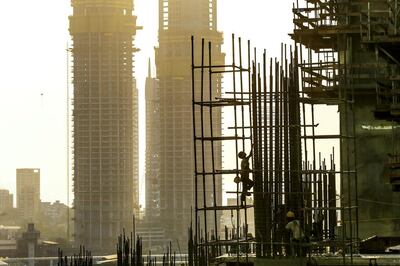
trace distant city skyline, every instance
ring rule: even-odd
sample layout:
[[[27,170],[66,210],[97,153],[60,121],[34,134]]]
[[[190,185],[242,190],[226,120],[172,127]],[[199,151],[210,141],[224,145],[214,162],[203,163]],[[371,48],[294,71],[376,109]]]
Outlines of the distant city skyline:
[[[67,43],[72,46],[68,31],[68,15],[72,14],[69,0],[57,1],[46,0],[34,1],[23,0],[18,2],[10,1],[3,4],[0,19],[1,25],[13,25],[4,28],[2,39],[7,41],[0,43],[0,70],[5,74],[0,81],[0,161],[0,189],[6,189],[15,195],[15,168],[41,168],[41,193],[43,201],[60,201],[66,203],[67,196],[66,189],[66,129]],[[218,0],[219,30],[223,31],[225,40],[224,51],[229,50],[231,33],[251,40],[253,45],[261,48],[266,48],[269,56],[280,57],[280,44],[277,40],[290,44],[288,33],[292,31],[291,13],[292,1],[288,0],[271,3],[261,0],[247,0],[246,2],[237,0]],[[147,71],[147,63],[149,58],[154,62],[154,48],[157,44],[158,20],[158,0],[135,0],[135,14],[138,18],[138,24],[145,28],[137,33],[136,45],[140,50],[136,56],[136,74],[139,93],[139,110],[144,110],[144,87]],[[140,148],[140,179],[141,203],[144,203],[144,148],[143,144]],[[143,143],[145,126],[144,119],[145,112],[140,112],[140,143]],[[259,27],[255,27],[251,17],[258,17]],[[261,28],[266,34],[259,34]],[[18,17],[15,12],[10,10],[18,10]],[[239,21],[238,14],[243,16]],[[229,63],[229,53],[226,59]]]

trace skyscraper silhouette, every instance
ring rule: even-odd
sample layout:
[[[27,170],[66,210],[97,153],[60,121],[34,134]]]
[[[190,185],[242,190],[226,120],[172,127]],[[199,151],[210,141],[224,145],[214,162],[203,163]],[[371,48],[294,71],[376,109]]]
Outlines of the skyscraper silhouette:
[[[159,196],[159,206],[152,205],[147,207],[159,209],[161,225],[165,232],[165,244],[171,242],[177,250],[184,250],[187,245],[187,229],[191,223],[192,207],[194,203],[194,165],[193,152],[191,70],[191,35],[195,36],[197,40],[196,44],[199,49],[200,38],[205,38],[206,46],[208,41],[212,41],[213,63],[224,64],[224,55],[221,51],[221,46],[223,42],[222,33],[217,31],[217,0],[159,0],[159,45],[155,53],[159,96],[158,94],[159,108],[156,114],[159,120],[157,140],[160,144],[157,149],[159,164],[158,177],[159,195],[153,194]],[[215,143],[216,169],[221,169],[221,144]],[[218,96],[221,92],[221,78],[217,76],[213,83],[214,95]],[[214,132],[221,131],[221,112],[216,110]],[[218,179],[216,186],[220,196],[216,201],[221,204],[222,196],[222,180]],[[155,177],[146,173],[146,182]],[[147,213],[153,213],[150,209]]]
[[[136,50],[133,44],[134,37],[137,29],[132,0],[94,0],[90,1],[72,0],[73,14],[70,18],[70,31],[73,41],[73,73],[74,95],[73,108],[74,132],[74,177],[75,241],[77,245],[83,244],[93,251],[114,251],[118,234],[124,229],[131,230],[133,212],[138,203],[138,165],[137,92],[133,72],[133,55]]]

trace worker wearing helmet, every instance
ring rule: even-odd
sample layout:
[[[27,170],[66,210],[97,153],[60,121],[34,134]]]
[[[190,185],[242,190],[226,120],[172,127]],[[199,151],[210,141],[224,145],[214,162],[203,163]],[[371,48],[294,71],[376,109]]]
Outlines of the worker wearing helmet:
[[[243,207],[246,197],[246,196],[250,196],[249,190],[254,186],[254,181],[249,178],[250,170],[249,164],[249,160],[252,155],[252,149],[250,153],[247,157],[247,154],[243,151],[239,152],[237,157],[241,159],[241,165],[240,178],[237,176],[234,181],[237,183],[242,182],[243,184],[243,190],[241,194],[241,204]]]
[[[303,231],[301,227],[300,221],[296,218],[294,212],[290,211],[288,211],[286,217],[288,221],[287,226],[286,224],[285,229],[290,231],[291,233],[291,244],[292,254],[294,253],[298,256],[302,256],[301,244],[304,240],[305,236]]]

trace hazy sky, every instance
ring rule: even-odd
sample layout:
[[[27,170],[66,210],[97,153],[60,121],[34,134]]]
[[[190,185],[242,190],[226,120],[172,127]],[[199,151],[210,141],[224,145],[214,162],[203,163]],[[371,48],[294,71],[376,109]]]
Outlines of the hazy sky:
[[[1,34],[0,53],[0,188],[5,188],[15,192],[15,168],[41,167],[41,198],[45,201],[61,200],[66,203],[66,170],[67,166],[66,131],[67,43],[71,44],[68,29],[68,17],[71,13],[70,0],[21,0],[17,1],[2,1],[0,12],[0,30]],[[265,0],[219,0],[218,9],[219,30],[225,33],[227,46],[230,47],[230,35],[234,33],[246,39],[251,39],[253,44],[261,49],[266,48],[269,56],[279,56],[280,42],[290,42],[287,34],[292,30],[292,0],[269,1]],[[135,0],[135,13],[138,17],[138,24],[145,28],[138,32],[135,45],[142,50],[136,55],[136,73],[140,98],[140,110],[144,110],[144,82],[147,72],[147,59],[153,56],[154,48],[157,44],[158,18],[158,0]],[[141,136],[143,139],[144,113],[140,113]],[[141,177],[143,177],[144,161],[141,155]],[[143,145],[140,149],[140,154],[144,155]]]

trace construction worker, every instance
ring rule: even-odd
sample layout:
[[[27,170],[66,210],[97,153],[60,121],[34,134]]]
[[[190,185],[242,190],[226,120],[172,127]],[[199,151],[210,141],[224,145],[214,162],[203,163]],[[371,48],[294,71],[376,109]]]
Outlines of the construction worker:
[[[322,210],[318,208],[316,208],[313,215],[314,217],[314,221],[312,225],[312,237],[314,241],[321,241],[323,238],[323,227],[324,215]]]
[[[301,227],[300,221],[296,218],[294,212],[290,211],[288,211],[286,217],[288,221],[288,222],[285,227],[285,229],[291,231],[290,244],[292,252],[292,255],[302,256],[302,248],[301,246],[305,239],[305,236],[303,231]]]
[[[246,198],[246,196],[250,196],[251,195],[248,191],[254,186],[254,181],[249,178],[250,170],[249,163],[249,159],[252,155],[252,149],[250,153],[247,157],[247,155],[244,151],[238,152],[238,156],[241,160],[241,166],[240,177],[236,176],[234,181],[237,183],[242,182],[243,184],[243,190],[241,194],[241,205],[243,206],[245,202]]]

